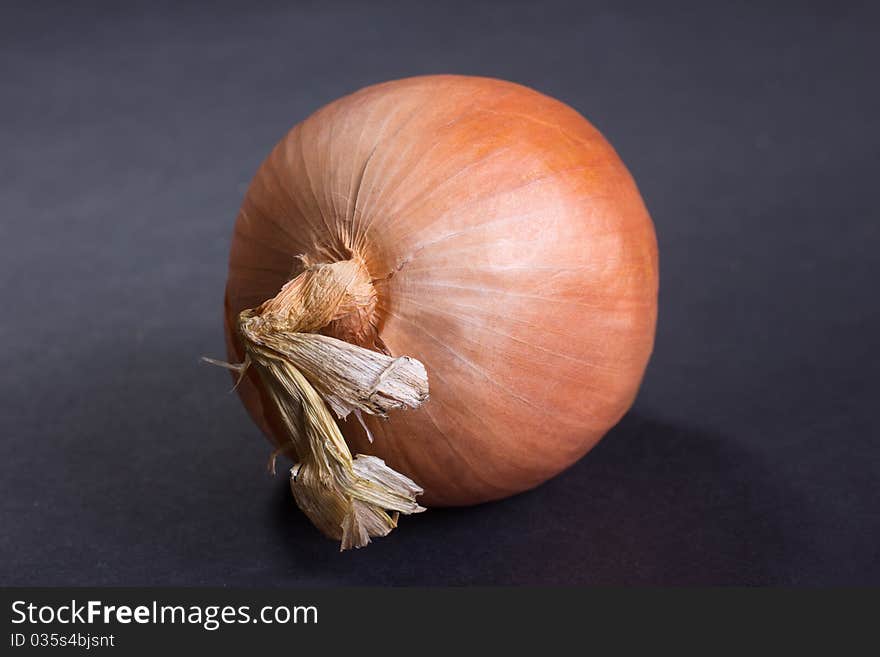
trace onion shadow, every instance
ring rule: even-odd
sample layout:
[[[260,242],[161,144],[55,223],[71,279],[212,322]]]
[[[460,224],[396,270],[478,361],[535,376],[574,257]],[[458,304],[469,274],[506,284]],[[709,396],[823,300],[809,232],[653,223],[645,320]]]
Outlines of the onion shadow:
[[[780,515],[777,509],[798,507],[798,499],[770,471],[731,438],[630,413],[591,452],[563,474],[533,490],[502,501],[466,508],[432,509],[418,516],[402,517],[399,528],[388,537],[377,539],[367,548],[339,555],[332,543],[318,534],[296,507],[286,483],[278,486],[270,520],[289,551],[288,571],[294,580],[303,575],[331,584],[406,585],[765,585],[791,582],[791,573],[785,572],[796,548],[788,538],[791,519]]]

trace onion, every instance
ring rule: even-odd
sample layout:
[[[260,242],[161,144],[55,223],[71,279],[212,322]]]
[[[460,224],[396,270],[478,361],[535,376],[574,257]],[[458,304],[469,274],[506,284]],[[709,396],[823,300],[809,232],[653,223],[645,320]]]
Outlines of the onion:
[[[538,485],[578,460],[621,418],[634,400],[653,346],[658,285],[657,251],[652,223],[630,174],[602,135],[572,108],[528,88],[499,80],[458,76],[426,76],[371,86],[327,105],[293,128],[272,151],[252,181],[235,224],[226,294],[225,322],[230,356],[241,375],[238,389],[247,410],[281,452],[300,460],[290,474],[296,502],[325,534],[342,541],[343,548],[361,546],[396,527],[397,514],[423,510],[415,500],[430,506],[466,505],[502,498]]]

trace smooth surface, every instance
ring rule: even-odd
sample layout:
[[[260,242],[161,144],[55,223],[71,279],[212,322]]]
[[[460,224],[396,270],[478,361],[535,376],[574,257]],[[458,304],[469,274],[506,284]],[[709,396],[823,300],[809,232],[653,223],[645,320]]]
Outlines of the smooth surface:
[[[376,439],[371,443],[355,418],[341,424],[353,453],[377,456],[422,487],[424,506],[463,506],[501,499],[536,487],[576,462],[624,415],[634,401],[653,346],[658,304],[658,259],[654,228],[633,179],[613,149],[591,124],[566,105],[521,85],[486,77],[444,75],[411,77],[368,87],[327,105],[287,133],[260,168],[246,196],[234,228],[225,303],[230,362],[242,362],[244,354],[237,327],[239,313],[279,294],[283,284],[301,269],[300,254],[312,260],[363,257],[377,296],[375,314],[369,317],[390,354],[417,357],[429,372],[430,400],[426,405],[382,419],[365,414],[364,421]],[[258,425],[271,428],[275,406],[256,372],[249,372],[237,390]],[[291,437],[275,418],[274,443],[286,447]]]
[[[1,10],[0,197],[0,298],[3,308],[0,366],[0,584],[210,584],[214,585],[455,584],[880,584],[880,437],[877,426],[880,268],[876,180],[880,162],[877,12],[871,5],[754,9],[574,3],[566,5],[462,3],[459,9],[324,3],[296,8],[269,5],[121,8],[74,12],[64,5]],[[199,354],[222,355],[221,307],[231,227],[247,182],[279,135],[319,105],[367,83],[436,71],[511,78],[560,98],[584,114],[611,140],[637,180],[656,224],[661,256],[660,318],[655,353],[634,411],[577,466],[533,492],[481,507],[435,511],[402,520],[399,531],[361,551],[341,555],[298,514],[283,478],[264,475],[267,445],[229,389],[227,374],[197,363]]]

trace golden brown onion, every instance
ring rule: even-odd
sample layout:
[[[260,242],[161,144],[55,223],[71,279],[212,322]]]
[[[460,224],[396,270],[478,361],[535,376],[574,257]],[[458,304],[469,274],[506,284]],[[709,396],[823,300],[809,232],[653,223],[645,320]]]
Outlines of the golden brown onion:
[[[631,176],[613,149],[591,124],[565,104],[525,87],[495,79],[430,75],[371,86],[327,105],[292,129],[274,149],[254,177],[235,225],[226,295],[226,325],[230,358],[238,362],[245,357],[237,316],[277,295],[283,284],[304,270],[301,254],[312,264],[354,259],[366,266],[376,297],[347,319],[324,327],[325,334],[420,360],[427,369],[431,398],[418,409],[393,412],[388,419],[363,416],[375,439],[371,445],[357,419],[340,423],[352,453],[376,455],[424,488],[424,505],[464,505],[500,498],[536,486],[582,457],[621,417],[633,402],[653,345],[658,283],[657,251],[652,223]],[[250,370],[238,390],[250,413],[277,446],[289,440],[259,376]],[[357,335],[362,320],[374,324],[378,336]]]

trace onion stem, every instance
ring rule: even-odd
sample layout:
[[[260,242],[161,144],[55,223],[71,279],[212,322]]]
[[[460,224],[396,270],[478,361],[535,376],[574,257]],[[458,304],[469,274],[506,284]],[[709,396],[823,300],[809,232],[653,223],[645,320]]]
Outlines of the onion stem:
[[[397,526],[399,513],[410,514],[425,510],[415,500],[423,491],[415,482],[392,469],[377,457],[351,453],[330,410],[340,418],[363,412],[384,417],[392,409],[418,407],[428,399],[427,371],[419,361],[405,356],[396,358],[351,342],[370,343],[382,347],[371,319],[377,295],[363,261],[355,258],[333,263],[307,264],[303,272],[285,285],[275,298],[241,313],[237,325],[245,347],[245,362],[230,367],[241,374],[249,367],[255,369],[279,415],[289,442],[272,453],[271,464],[279,453],[294,452],[299,462],[291,469],[291,490],[298,506],[324,534],[341,542],[341,550],[367,545],[372,537],[386,535]],[[352,341],[347,341],[316,333],[328,327]]]

